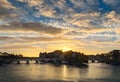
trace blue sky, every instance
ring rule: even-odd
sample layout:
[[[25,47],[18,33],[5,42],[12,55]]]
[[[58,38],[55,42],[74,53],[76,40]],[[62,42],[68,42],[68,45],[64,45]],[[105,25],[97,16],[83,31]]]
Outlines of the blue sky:
[[[90,54],[105,53],[113,49],[120,49],[119,45],[120,41],[120,1],[118,0],[3,0],[5,1],[0,1],[0,50],[3,51],[7,51],[13,53],[20,53],[26,56],[38,56],[39,52],[42,51],[52,51],[56,49],[67,50],[71,50],[83,52],[86,54]]]

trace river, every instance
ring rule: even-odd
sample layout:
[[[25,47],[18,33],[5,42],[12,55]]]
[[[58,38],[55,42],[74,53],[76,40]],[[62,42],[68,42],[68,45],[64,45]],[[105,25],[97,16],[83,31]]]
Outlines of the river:
[[[117,67],[105,64],[99,63],[89,64],[89,67],[87,68],[80,68],[74,67],[63,65],[59,66],[55,66],[51,64],[36,64],[33,63],[29,64],[12,64],[0,66],[0,82],[53,82],[53,81],[57,82],[61,82],[61,80],[65,81],[78,82],[120,82],[120,67]]]

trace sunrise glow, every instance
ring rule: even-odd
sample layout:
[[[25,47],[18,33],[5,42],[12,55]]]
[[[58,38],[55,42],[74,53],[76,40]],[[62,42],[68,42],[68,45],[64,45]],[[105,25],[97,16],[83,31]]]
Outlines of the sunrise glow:
[[[86,54],[92,54],[94,55],[98,53],[104,53],[114,49],[119,49],[120,47],[119,42],[120,44],[120,22],[119,5],[118,5],[120,1],[118,0],[114,1],[114,0],[65,0],[51,0],[45,1],[47,0],[1,0],[0,3],[2,3],[0,7],[1,8],[0,15],[0,51],[2,52],[19,53],[24,55],[25,56],[38,56],[39,52],[48,52],[56,50],[61,50],[65,51],[72,50],[85,53]]]

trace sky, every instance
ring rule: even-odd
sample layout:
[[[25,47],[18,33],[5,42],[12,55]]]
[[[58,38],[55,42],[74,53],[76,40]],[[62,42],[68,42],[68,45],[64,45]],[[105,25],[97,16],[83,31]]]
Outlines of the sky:
[[[39,53],[44,51],[48,52],[53,51],[58,49],[64,51],[71,50],[86,53],[84,54],[90,55],[88,54],[106,53],[114,49],[120,49],[120,0],[0,0],[0,51],[2,52],[6,52],[18,54],[21,54],[25,56],[39,56]]]

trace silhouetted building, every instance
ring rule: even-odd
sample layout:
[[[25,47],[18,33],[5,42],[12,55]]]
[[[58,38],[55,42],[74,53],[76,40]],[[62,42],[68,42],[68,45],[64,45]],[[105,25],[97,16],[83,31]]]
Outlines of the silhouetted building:
[[[78,52],[68,51],[64,52],[60,50],[55,50],[54,52],[46,53],[46,52],[38,54],[40,55],[38,56],[42,59],[41,60],[53,62],[56,61],[62,62],[66,62],[71,65],[76,65],[83,66],[83,63],[88,63],[88,57],[82,53]]]
[[[110,52],[109,52],[111,63],[112,61],[112,64],[116,65],[120,65],[120,50],[114,50]]]
[[[45,52],[41,53],[40,51],[39,57],[42,58],[56,58],[60,59],[64,58],[63,52],[60,50],[55,50],[54,52],[50,52],[50,53]]]

